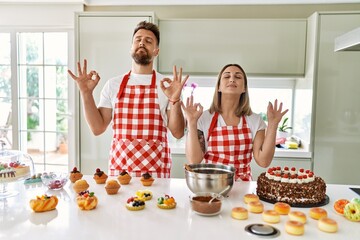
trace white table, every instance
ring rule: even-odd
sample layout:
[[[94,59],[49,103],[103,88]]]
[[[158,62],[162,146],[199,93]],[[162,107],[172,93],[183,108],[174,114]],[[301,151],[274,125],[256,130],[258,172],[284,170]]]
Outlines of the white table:
[[[48,240],[61,239],[121,239],[125,240],[138,239],[221,239],[262,239],[257,236],[250,235],[243,230],[248,224],[257,223],[264,223],[260,214],[249,213],[249,218],[245,220],[236,220],[231,217],[231,208],[238,206],[246,207],[243,201],[244,194],[256,192],[256,182],[236,182],[229,195],[224,201],[221,214],[211,217],[199,216],[190,210],[189,199],[190,192],[187,187],[185,179],[156,179],[152,187],[143,187],[138,178],[133,178],[130,185],[122,185],[117,195],[107,195],[103,185],[97,185],[91,176],[84,176],[90,185],[89,191],[94,191],[100,201],[97,208],[91,211],[81,211],[77,206],[72,188],[72,184],[68,182],[64,189],[59,191],[50,191],[41,184],[25,185],[21,182],[10,184],[9,188],[14,187],[20,192],[17,196],[0,200],[0,239],[44,239]],[[276,239],[324,239],[328,240],[335,239],[354,239],[360,236],[360,223],[351,222],[333,211],[332,206],[335,200],[342,198],[352,199],[354,197],[360,197],[346,185],[328,185],[327,194],[330,199],[330,203],[324,207],[328,212],[329,216],[337,221],[340,229],[336,234],[324,233],[317,229],[317,221],[309,218],[305,226],[305,234],[299,237],[286,234],[284,226],[288,216],[281,216],[281,223],[271,224],[282,232]],[[59,200],[56,210],[42,213],[34,213],[29,206],[29,200],[45,193],[57,195]],[[126,199],[134,195],[136,191],[146,189],[153,191],[153,199],[146,202],[146,208],[141,211],[130,211],[125,208]],[[176,209],[170,210],[159,209],[156,205],[156,199],[164,194],[168,194],[174,197],[178,203]],[[264,202],[265,209],[273,209],[273,204]],[[309,208],[296,208],[308,214]]]

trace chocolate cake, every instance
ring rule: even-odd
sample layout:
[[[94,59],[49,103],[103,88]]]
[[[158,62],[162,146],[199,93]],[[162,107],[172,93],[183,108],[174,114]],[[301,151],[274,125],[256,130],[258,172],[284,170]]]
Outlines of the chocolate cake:
[[[257,181],[257,195],[262,199],[271,202],[283,202],[288,203],[291,205],[311,205],[318,204],[325,200],[326,196],[326,185],[323,179],[314,175],[314,173],[309,170],[290,168],[290,169],[286,167],[282,169],[279,167],[268,168],[267,173],[261,173]]]

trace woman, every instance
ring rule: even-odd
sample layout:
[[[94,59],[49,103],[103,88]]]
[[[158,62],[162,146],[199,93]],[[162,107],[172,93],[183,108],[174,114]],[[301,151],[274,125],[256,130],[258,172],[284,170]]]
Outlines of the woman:
[[[245,72],[238,64],[228,64],[222,68],[219,74],[212,104],[209,110],[203,112],[203,107],[198,103],[194,103],[192,96],[187,99],[186,106],[182,103],[182,107],[186,115],[188,132],[186,142],[186,157],[190,163],[199,163],[203,161],[209,163],[231,165],[235,167],[236,171],[235,180],[240,179],[244,181],[251,181],[251,172],[250,163],[253,156],[258,165],[265,168],[269,166],[273,158],[275,149],[276,131],[279,123],[288,110],[282,111],[282,102],[279,106],[276,99],[273,105],[270,101],[267,110],[268,124],[267,128],[260,115],[252,112],[250,106],[247,79]]]

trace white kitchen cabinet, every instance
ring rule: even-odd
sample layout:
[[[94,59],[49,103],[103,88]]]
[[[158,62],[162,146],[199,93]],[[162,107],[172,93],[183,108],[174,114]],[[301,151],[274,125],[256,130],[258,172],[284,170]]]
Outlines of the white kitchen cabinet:
[[[82,63],[83,59],[87,59],[88,63],[88,71],[95,70],[99,73],[101,79],[93,94],[95,99],[95,103],[98,103],[101,91],[106,81],[111,78],[129,71],[131,68],[131,58],[130,51],[132,40],[133,30],[140,21],[145,21],[156,22],[153,13],[140,13],[132,12],[123,13],[119,12],[115,13],[85,13],[76,14],[76,60]],[[109,151],[112,138],[112,129],[110,124],[105,133],[99,136],[94,136],[88,126],[84,116],[81,99],[77,98],[78,110],[77,112],[79,121],[78,131],[79,152],[78,154],[81,170],[85,174],[93,174],[96,168],[100,168],[107,171],[108,167]]]
[[[158,70],[163,73],[172,73],[172,69],[173,65],[182,66],[187,73],[196,74],[216,74],[220,71],[222,67],[228,63],[239,63],[249,75],[258,76],[303,76],[305,69],[306,25],[306,19],[294,20],[296,19],[256,19],[182,19],[180,20],[160,20],[159,25],[161,32],[160,52],[158,62]]]
[[[318,29],[317,36],[317,42],[315,54],[315,61],[314,76],[315,84],[314,93],[315,105],[313,111],[315,113],[314,126],[313,146],[314,158],[313,158],[315,174],[324,178],[327,183],[348,184],[359,184],[360,180],[360,163],[359,159],[360,153],[360,96],[359,92],[360,86],[360,52],[334,52],[335,39],[339,36],[351,30],[360,26],[360,12],[341,12],[339,13],[319,13],[316,21]]]

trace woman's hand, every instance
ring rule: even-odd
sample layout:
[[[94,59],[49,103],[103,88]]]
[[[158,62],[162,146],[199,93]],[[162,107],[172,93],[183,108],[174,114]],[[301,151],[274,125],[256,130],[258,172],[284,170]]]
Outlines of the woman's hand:
[[[180,101],[180,98],[182,90],[189,76],[187,75],[182,81],[182,68],[180,68],[180,71],[178,75],[176,67],[175,65],[173,68],[173,80],[166,78],[162,79],[160,83],[161,88],[165,95],[168,97],[169,101],[174,103]],[[165,86],[164,82],[167,82],[169,86]]]
[[[203,112],[203,105],[202,107],[200,103],[194,103],[193,95],[191,95],[191,96],[187,98],[186,105],[186,107],[182,101],[181,104],[183,111],[184,109],[186,119],[188,123],[195,122],[198,120]]]
[[[284,111],[282,111],[283,104],[282,101],[278,107],[278,103],[277,98],[274,103],[274,106],[270,101],[267,110],[267,116],[269,125],[278,125],[282,118],[288,111],[288,109],[287,109]]]
[[[83,69],[78,61],[77,65],[79,76],[75,76],[69,69],[68,71],[69,75],[75,80],[79,88],[80,92],[84,94],[85,93],[92,92],[98,83],[100,79],[100,77],[96,71],[91,71],[87,74],[87,61],[88,60],[84,59]]]

